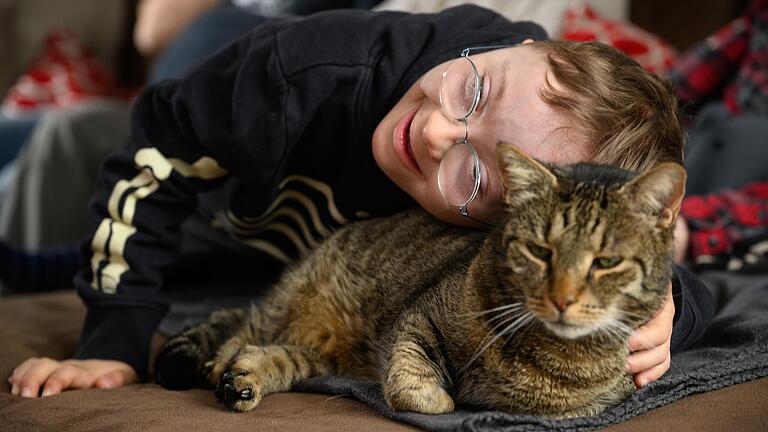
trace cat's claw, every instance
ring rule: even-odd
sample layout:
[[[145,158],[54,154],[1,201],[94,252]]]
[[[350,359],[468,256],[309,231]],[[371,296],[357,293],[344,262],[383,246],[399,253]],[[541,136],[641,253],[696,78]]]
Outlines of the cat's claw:
[[[240,392],[240,398],[244,400],[251,400],[253,397],[253,393],[251,389],[249,388],[246,389]]]
[[[258,391],[250,387],[237,389],[243,385],[237,381],[239,377],[229,372],[223,374],[216,387],[215,394],[218,400],[223,403],[229,408],[236,411],[248,411],[252,409],[258,404],[261,399]]]

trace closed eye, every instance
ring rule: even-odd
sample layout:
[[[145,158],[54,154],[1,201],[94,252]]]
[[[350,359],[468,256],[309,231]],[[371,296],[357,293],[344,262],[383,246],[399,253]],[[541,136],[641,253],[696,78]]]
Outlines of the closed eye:
[[[480,98],[478,104],[477,110],[482,111],[486,104],[488,89],[489,91],[488,78],[485,74],[480,77],[481,86],[480,91]]]
[[[545,247],[540,246],[532,242],[527,242],[526,247],[531,254],[538,259],[547,262],[549,262],[552,256],[552,251]]]

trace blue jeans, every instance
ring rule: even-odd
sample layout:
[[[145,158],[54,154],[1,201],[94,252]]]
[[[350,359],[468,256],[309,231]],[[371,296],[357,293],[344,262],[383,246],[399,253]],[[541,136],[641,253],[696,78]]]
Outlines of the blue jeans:
[[[9,162],[14,159],[22,146],[26,141],[38,120],[38,116],[20,119],[12,119],[0,114],[0,167],[4,166]]]

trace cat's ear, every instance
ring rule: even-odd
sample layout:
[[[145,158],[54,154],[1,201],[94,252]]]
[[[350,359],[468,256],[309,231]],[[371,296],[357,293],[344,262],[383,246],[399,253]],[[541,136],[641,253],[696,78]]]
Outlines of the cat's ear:
[[[557,178],[548,168],[512,145],[507,143],[500,143],[497,148],[497,159],[500,171],[505,188],[505,201],[507,205],[521,204],[533,198],[540,196],[542,191],[553,188],[557,185]]]
[[[638,176],[626,184],[622,188],[636,204],[636,210],[652,216],[657,217],[657,226],[664,228],[672,226],[676,219],[685,193],[686,171],[679,163],[666,162],[657,165],[647,172]]]

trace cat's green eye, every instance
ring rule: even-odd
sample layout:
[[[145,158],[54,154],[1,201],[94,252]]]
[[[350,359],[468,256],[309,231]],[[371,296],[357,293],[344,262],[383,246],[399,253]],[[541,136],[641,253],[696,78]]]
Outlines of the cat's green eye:
[[[618,257],[598,257],[593,262],[593,266],[599,269],[607,269],[612,268],[616,266],[622,262],[622,258]]]
[[[537,245],[531,242],[527,242],[526,245],[527,248],[532,255],[537,258],[544,261],[549,261],[552,255],[552,251],[546,248]]]

